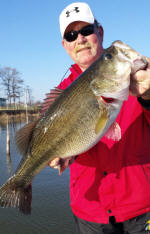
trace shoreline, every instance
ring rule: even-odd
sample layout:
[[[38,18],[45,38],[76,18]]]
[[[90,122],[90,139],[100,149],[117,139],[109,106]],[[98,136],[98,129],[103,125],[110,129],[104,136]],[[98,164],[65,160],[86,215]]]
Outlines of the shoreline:
[[[40,114],[38,113],[34,113],[30,114],[30,112],[26,117],[26,114],[25,113],[15,114],[9,114],[9,115],[5,113],[1,113],[3,114],[0,114],[0,125],[5,125],[8,123],[6,122],[11,123],[16,123],[25,122],[28,116],[28,120],[31,121],[38,119]]]

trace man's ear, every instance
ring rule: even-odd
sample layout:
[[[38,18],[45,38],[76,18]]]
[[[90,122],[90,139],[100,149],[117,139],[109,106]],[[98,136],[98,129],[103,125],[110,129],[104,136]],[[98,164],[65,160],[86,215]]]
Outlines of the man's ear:
[[[62,43],[62,45],[64,48],[65,50],[65,43],[64,38],[61,43]]]
[[[62,45],[68,54],[68,50],[67,43],[64,38],[63,40],[62,38]]]

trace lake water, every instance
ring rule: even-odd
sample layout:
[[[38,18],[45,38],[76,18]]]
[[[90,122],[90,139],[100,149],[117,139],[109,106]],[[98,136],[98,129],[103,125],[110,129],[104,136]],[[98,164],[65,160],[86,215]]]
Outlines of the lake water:
[[[48,234],[46,233],[55,234],[74,234],[75,232],[74,222],[70,206],[69,195],[69,169],[67,169],[60,177],[57,171],[48,167],[47,167],[39,173],[34,179],[32,185],[32,211],[31,215],[25,215],[21,213],[17,210],[13,208],[0,208],[0,234]],[[21,155],[18,152],[15,145],[14,138],[16,130],[20,128],[22,124],[17,124],[13,125],[9,125],[10,137],[10,158],[6,154],[6,125],[0,126],[0,185],[6,182],[6,181],[13,173],[17,167],[21,159]]]

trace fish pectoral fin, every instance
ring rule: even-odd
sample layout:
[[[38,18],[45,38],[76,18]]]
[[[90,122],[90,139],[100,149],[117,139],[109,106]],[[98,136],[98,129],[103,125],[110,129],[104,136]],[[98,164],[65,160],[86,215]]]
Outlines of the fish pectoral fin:
[[[27,123],[24,127],[17,131],[15,138],[16,144],[18,149],[21,154],[25,155],[27,151],[29,143],[31,139],[33,131],[37,123],[37,121],[33,121],[35,122],[32,122],[28,124]]]
[[[119,124],[116,122],[114,122],[108,130],[105,135],[106,138],[111,139],[115,141],[119,141],[121,138],[121,130]]]
[[[101,131],[105,128],[107,121],[108,117],[107,116],[107,112],[105,111],[103,111],[99,118],[95,128],[95,133],[97,134],[101,132],[103,132]]]

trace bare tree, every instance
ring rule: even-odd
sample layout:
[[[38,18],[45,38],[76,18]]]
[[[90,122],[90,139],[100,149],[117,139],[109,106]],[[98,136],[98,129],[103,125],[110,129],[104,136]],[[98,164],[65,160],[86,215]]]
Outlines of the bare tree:
[[[9,67],[4,67],[6,68],[2,68],[0,71],[0,75],[2,82],[1,81],[2,86],[4,86],[5,91],[8,101],[8,103],[12,104],[11,103],[11,68]]]
[[[20,77],[20,73],[14,68],[9,67],[5,67],[0,69],[0,77],[2,82],[1,83],[4,88],[7,98],[9,104],[11,105],[13,98],[14,105],[16,102],[17,97],[19,99],[20,99],[22,84],[23,86],[23,81]]]
[[[12,81],[11,79],[12,85],[11,96],[13,99],[13,103],[16,104],[16,99],[20,99],[22,88],[23,81],[20,77],[20,73],[15,69],[12,69]]]

